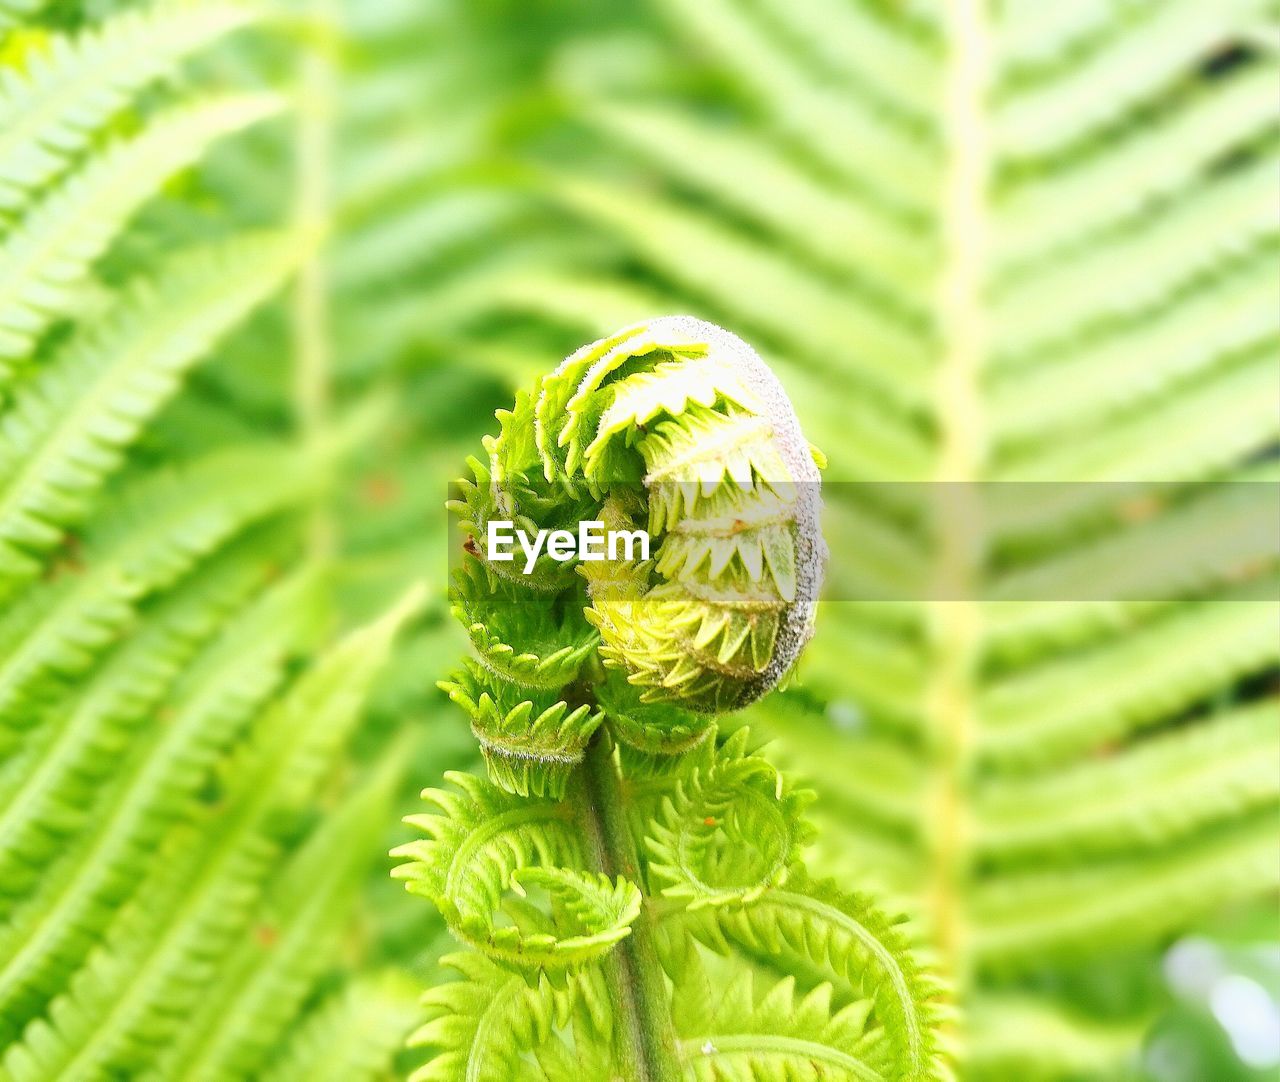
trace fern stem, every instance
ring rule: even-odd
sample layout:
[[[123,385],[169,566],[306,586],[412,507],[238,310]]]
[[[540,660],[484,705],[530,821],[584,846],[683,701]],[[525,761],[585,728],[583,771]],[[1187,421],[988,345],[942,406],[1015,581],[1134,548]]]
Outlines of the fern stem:
[[[298,95],[297,166],[294,216],[299,231],[315,240],[310,256],[299,270],[291,307],[294,342],[293,402],[297,429],[305,447],[314,454],[316,463],[326,461],[320,451],[328,428],[331,405],[330,289],[326,253],[319,240],[328,229],[331,199],[329,181],[332,158],[332,131],[336,92],[334,21],[336,14],[331,0],[314,0],[312,11],[317,25],[316,38],[304,54]],[[321,486],[309,523],[309,550],[315,559],[331,555],[335,546],[334,524],[323,503],[327,496]]]
[[[657,956],[653,916],[645,907],[633,923],[631,933],[604,959],[604,969],[619,1021],[618,1048],[624,1077],[630,1082],[678,1082],[683,1077],[671,1021],[666,977]],[[622,875],[634,882],[640,882],[638,854],[627,819],[621,781],[614,760],[612,743],[602,727],[592,738],[580,770],[582,820],[597,869],[611,877]]]
[[[976,679],[983,634],[978,592],[985,554],[976,484],[983,477],[987,456],[981,377],[988,350],[988,325],[985,301],[991,157],[987,104],[992,62],[987,0],[956,0],[946,5],[951,49],[943,95],[949,161],[943,189],[943,226],[946,257],[939,281],[938,314],[947,348],[939,364],[935,393],[941,436],[936,474],[938,550],[929,615],[933,658],[924,701],[936,769],[928,809],[933,873],[929,891],[934,928],[945,973],[959,988],[967,984],[970,956],[964,906],[972,862],[972,781],[976,732]]]

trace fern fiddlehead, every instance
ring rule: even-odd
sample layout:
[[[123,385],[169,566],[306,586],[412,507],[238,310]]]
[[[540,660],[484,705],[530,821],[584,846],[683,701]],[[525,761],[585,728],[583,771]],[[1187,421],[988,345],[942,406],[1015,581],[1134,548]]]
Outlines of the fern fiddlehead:
[[[466,556],[453,586],[454,613],[467,628],[475,656],[443,687],[470,718],[490,776],[448,775],[452,789],[424,792],[435,811],[406,820],[427,836],[396,848],[398,878],[436,904],[456,937],[488,959],[451,958],[462,979],[428,995],[431,1019],[415,1039],[435,1052],[416,1079],[610,1077],[631,1080],[833,1078],[930,1080],[946,1074],[935,1036],[939,989],[914,961],[898,922],[803,871],[800,853],[812,834],[803,813],[812,798],[750,747],[746,729],[720,740],[716,717],[758,699],[787,675],[812,632],[826,554],[820,531],[817,463],[782,387],[749,345],[720,328],[690,317],[666,317],[627,328],[575,352],[505,412],[452,507],[462,515]],[[572,528],[583,521],[649,535],[653,551],[611,551],[609,559],[565,559],[537,548],[525,561],[500,559],[489,526],[499,522],[529,532]],[[717,1008],[688,1009],[686,1002],[728,981],[741,989]]]

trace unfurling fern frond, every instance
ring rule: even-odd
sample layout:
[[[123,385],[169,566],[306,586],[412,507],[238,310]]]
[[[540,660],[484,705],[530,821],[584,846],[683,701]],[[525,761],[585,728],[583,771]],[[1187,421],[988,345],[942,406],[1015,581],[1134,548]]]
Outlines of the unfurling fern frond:
[[[533,1073],[524,1058],[529,1051],[548,1045],[574,1018],[574,1006],[586,1000],[602,1009],[606,994],[598,973],[588,972],[574,977],[566,987],[557,990],[545,978],[531,982],[477,953],[457,953],[441,960],[460,977],[429,991],[422,999],[429,1020],[409,1038],[413,1047],[435,1047],[441,1050],[414,1077],[421,1082],[450,1082],[463,1076],[481,1082],[502,1082]]]
[[[451,961],[461,978],[428,994],[432,1018],[413,1042],[435,1050],[417,1079],[625,1077],[630,1080],[824,1078],[927,1081],[947,1074],[939,1048],[940,986],[920,970],[898,928],[864,900],[809,882],[800,857],[813,832],[803,814],[812,797],[751,749],[745,728],[720,741],[715,716],[763,696],[790,670],[810,635],[825,561],[815,460],[779,383],[741,339],[699,320],[680,316],[639,324],[581,349],[505,412],[454,508],[464,516],[465,564],[454,580],[454,612],[467,628],[476,655],[444,689],[470,716],[491,780],[451,773],[453,789],[424,792],[437,811],[405,820],[428,835],[394,849],[408,889],[432,899],[457,937],[476,951]],[[505,560],[491,523],[566,530],[582,520],[649,534],[655,550],[562,561],[555,553]],[[754,993],[751,973],[772,968],[773,990]],[[711,973],[735,989],[728,997],[710,992]]]
[[[818,523],[817,468],[782,388],[754,351],[734,335],[688,317],[668,317],[630,328],[576,352],[539,385],[537,396],[518,399],[515,413],[502,415],[502,434],[486,441],[490,466],[469,490],[471,515],[479,544],[486,523],[501,511],[540,527],[556,524],[567,508],[530,491],[529,482],[540,474],[547,486],[562,486],[578,519],[607,519],[614,530],[629,522],[661,543],[652,562],[611,560],[603,571],[583,565],[591,599],[586,618],[601,632],[601,656],[646,691],[642,699],[666,701],[710,713],[740,708],[774,686],[791,667],[811,633],[825,556]]]
[[[749,973],[744,976],[703,960],[690,947],[681,960],[688,978],[678,985],[674,1006],[682,1051],[688,1064],[687,1078],[710,1082],[781,1082],[798,1079],[813,1082],[828,1078],[875,1080],[894,1077],[918,1077],[895,1069],[895,1048],[885,1039],[885,1032],[869,1025],[872,1002],[860,999],[840,1003],[831,985],[823,982],[805,994],[792,976],[770,984]]]
[[[747,729],[739,729],[718,749],[692,755],[679,776],[666,789],[646,829],[650,876],[666,897],[686,899],[690,911],[705,906],[736,906],[757,900],[765,891],[785,884],[813,833],[802,812],[816,794],[798,789],[763,757],[746,752]]]
[[[571,118],[549,138],[513,149],[557,215],[553,227],[598,244],[587,259],[556,251],[489,275],[455,297],[466,318],[517,344],[536,334],[566,344],[657,310],[692,307],[765,342],[809,434],[831,457],[827,531],[840,553],[822,634],[809,652],[803,701],[763,700],[750,723],[784,736],[776,756],[815,779],[823,852],[854,882],[872,874],[913,898],[966,1007],[956,1027],[964,1073],[976,1079],[1105,1077],[1129,1069],[1162,997],[1158,975],[1170,938],[1275,895],[1277,596],[1275,473],[1277,439],[1276,10],[1267,0],[1216,3],[878,3],[871,0],[654,0],[662,29],[627,28],[652,50],[645,81],[567,63],[557,75]],[[1010,512],[972,539],[944,516],[905,515],[892,488],[1006,500]],[[1116,493],[1127,482],[1151,497],[1115,515]],[[1131,954],[1153,987],[1129,996]],[[933,592],[929,585],[959,571],[963,589]],[[689,92],[690,64],[712,75]]]

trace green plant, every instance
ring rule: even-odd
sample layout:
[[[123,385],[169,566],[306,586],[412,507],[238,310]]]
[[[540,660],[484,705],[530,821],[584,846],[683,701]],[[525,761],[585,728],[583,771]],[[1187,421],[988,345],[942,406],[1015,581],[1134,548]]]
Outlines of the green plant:
[[[826,516],[838,586],[902,601],[828,604],[799,686],[748,708],[752,731],[779,734],[769,758],[816,780],[817,858],[828,872],[900,892],[935,936],[962,998],[966,1077],[1096,1077],[1128,1069],[1162,995],[1150,975],[1166,943],[1218,908],[1274,896],[1275,610],[1245,596],[1274,587],[1274,552],[1252,552],[1233,500],[1188,483],[1130,534],[1055,512],[1025,549],[1014,528],[970,564],[953,536],[848,482],[1274,478],[1274,20],[1263,0],[1098,3],[664,0],[628,5],[390,0],[0,0],[0,1044],[3,1075],[56,1078],[83,1033],[94,1043],[76,1068],[166,1071],[192,1048],[193,1072],[344,1079],[379,1073],[413,1021],[412,990],[427,980],[442,938],[432,913],[355,860],[383,849],[378,808],[402,753],[418,778],[471,761],[427,687],[454,646],[441,589],[408,625],[349,746],[329,747],[314,793],[238,836],[278,847],[278,859],[244,865],[217,958],[191,932],[210,907],[175,909],[165,951],[142,903],[182,906],[182,851],[209,855],[245,800],[250,737],[275,710],[334,629],[364,623],[443,559],[432,476],[447,477],[489,411],[566,347],[657,311],[698,311],[760,342],[830,462]],[[921,605],[909,596],[943,569],[974,571],[973,597],[1015,593],[1037,574],[1076,582],[1113,558],[1158,553],[1187,521],[1240,545],[1237,583],[1186,565],[1143,601]],[[158,1006],[207,987],[206,1007],[179,1021]],[[197,881],[219,898],[232,881],[219,872]],[[326,844],[353,855],[351,866],[317,859]],[[113,996],[129,999],[118,1024],[102,1024]]]
[[[238,396],[190,386],[194,368],[215,358],[223,368],[253,341],[276,341],[278,358],[307,352],[268,330],[280,311],[271,300],[300,267],[315,277],[318,222],[290,230],[248,228],[213,194],[229,141],[289,139],[289,125],[262,125],[289,107],[278,90],[236,90],[214,60],[228,35],[262,16],[253,3],[177,0],[91,19],[80,4],[61,4],[42,25],[38,3],[0,5],[0,664],[0,1077],[9,1080],[271,1077],[372,1077],[384,1073],[413,1017],[404,979],[379,973],[352,930],[409,751],[403,738],[361,731],[361,753],[349,747],[367,696],[402,624],[427,635],[420,589],[375,621],[328,644],[344,624],[335,555],[322,541],[332,482],[364,421],[332,425],[310,409],[300,439],[258,375],[254,412]],[[324,379],[308,352],[308,384]],[[387,609],[384,590],[365,608]],[[199,51],[205,67],[180,64]]]
[[[632,1079],[939,1078],[937,986],[910,955],[901,930],[863,897],[807,877],[799,853],[811,835],[803,811],[812,798],[750,749],[745,728],[721,740],[716,716],[759,697],[789,671],[811,631],[826,550],[819,533],[817,471],[785,394],[763,363],[740,339],[700,320],[668,317],[633,326],[577,351],[505,412],[456,508],[463,516],[468,561],[454,582],[455,612],[471,636],[476,656],[445,689],[468,714],[488,765],[489,780],[451,773],[451,789],[424,792],[436,810],[406,820],[428,835],[394,850],[408,861],[395,874],[438,907],[454,935],[475,951],[445,959],[461,977],[428,993],[431,1019],[413,1040],[435,1050],[418,1079],[619,1078]],[[648,530],[657,548],[651,558],[564,563],[544,554],[525,574],[487,547],[490,521],[558,529],[586,520]]]
[[[454,293],[452,311],[471,321],[491,312],[497,335],[571,341],[658,310],[697,310],[762,342],[812,436],[830,455],[828,517],[843,595],[888,599],[831,604],[804,671],[804,695],[770,698],[752,720],[784,736],[777,754],[819,780],[823,858],[914,898],[963,997],[967,1071],[974,1077],[1095,1077],[1128,1070],[1161,997],[1149,975],[1168,941],[1224,907],[1275,898],[1276,636],[1274,541],[1254,532],[1232,578],[1155,558],[1198,516],[1222,537],[1233,537],[1232,494],[1197,481],[1276,482],[1275,25],[1264,4],[885,4],[867,0],[662,0],[656,25],[567,44],[553,69],[562,131],[516,145],[523,179],[573,245]],[[865,482],[986,484],[1064,482],[1083,503],[1043,507],[1039,521],[1010,522],[968,551],[962,533],[894,503],[890,487]],[[1070,585],[1136,558],[1153,572],[1141,599],[1019,593],[1035,576]],[[1144,525],[1086,514],[1115,481],[1163,481]],[[915,600],[938,579],[959,583],[963,601]]]

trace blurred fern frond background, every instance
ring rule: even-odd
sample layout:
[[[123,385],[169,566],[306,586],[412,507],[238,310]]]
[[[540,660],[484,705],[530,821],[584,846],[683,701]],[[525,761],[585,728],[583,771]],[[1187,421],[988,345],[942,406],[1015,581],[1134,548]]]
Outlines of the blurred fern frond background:
[[[689,312],[731,328],[757,346],[786,386],[808,435],[826,452],[833,590],[798,684],[745,716],[820,793],[819,864],[853,886],[873,886],[910,908],[960,998],[955,1036],[963,1079],[1269,1078],[1279,1060],[1280,616],[1275,539],[1238,530],[1238,492],[1275,492],[1280,429],[1278,17],[1264,0],[917,0],[649,0],[631,5],[493,0],[0,0],[0,1079],[404,1077],[415,1059],[400,1050],[448,937],[385,876],[395,821],[421,786],[476,756],[434,685],[462,646],[445,610],[445,487],[512,391],[584,341],[655,313]],[[938,495],[999,490],[1036,493],[976,539],[937,511]],[[1230,573],[1160,556],[1190,525],[1238,542]],[[1026,591],[1026,583],[1091,581],[1120,562],[1148,566],[1141,596]],[[1116,482],[1156,483],[1118,518],[1104,507]]]

